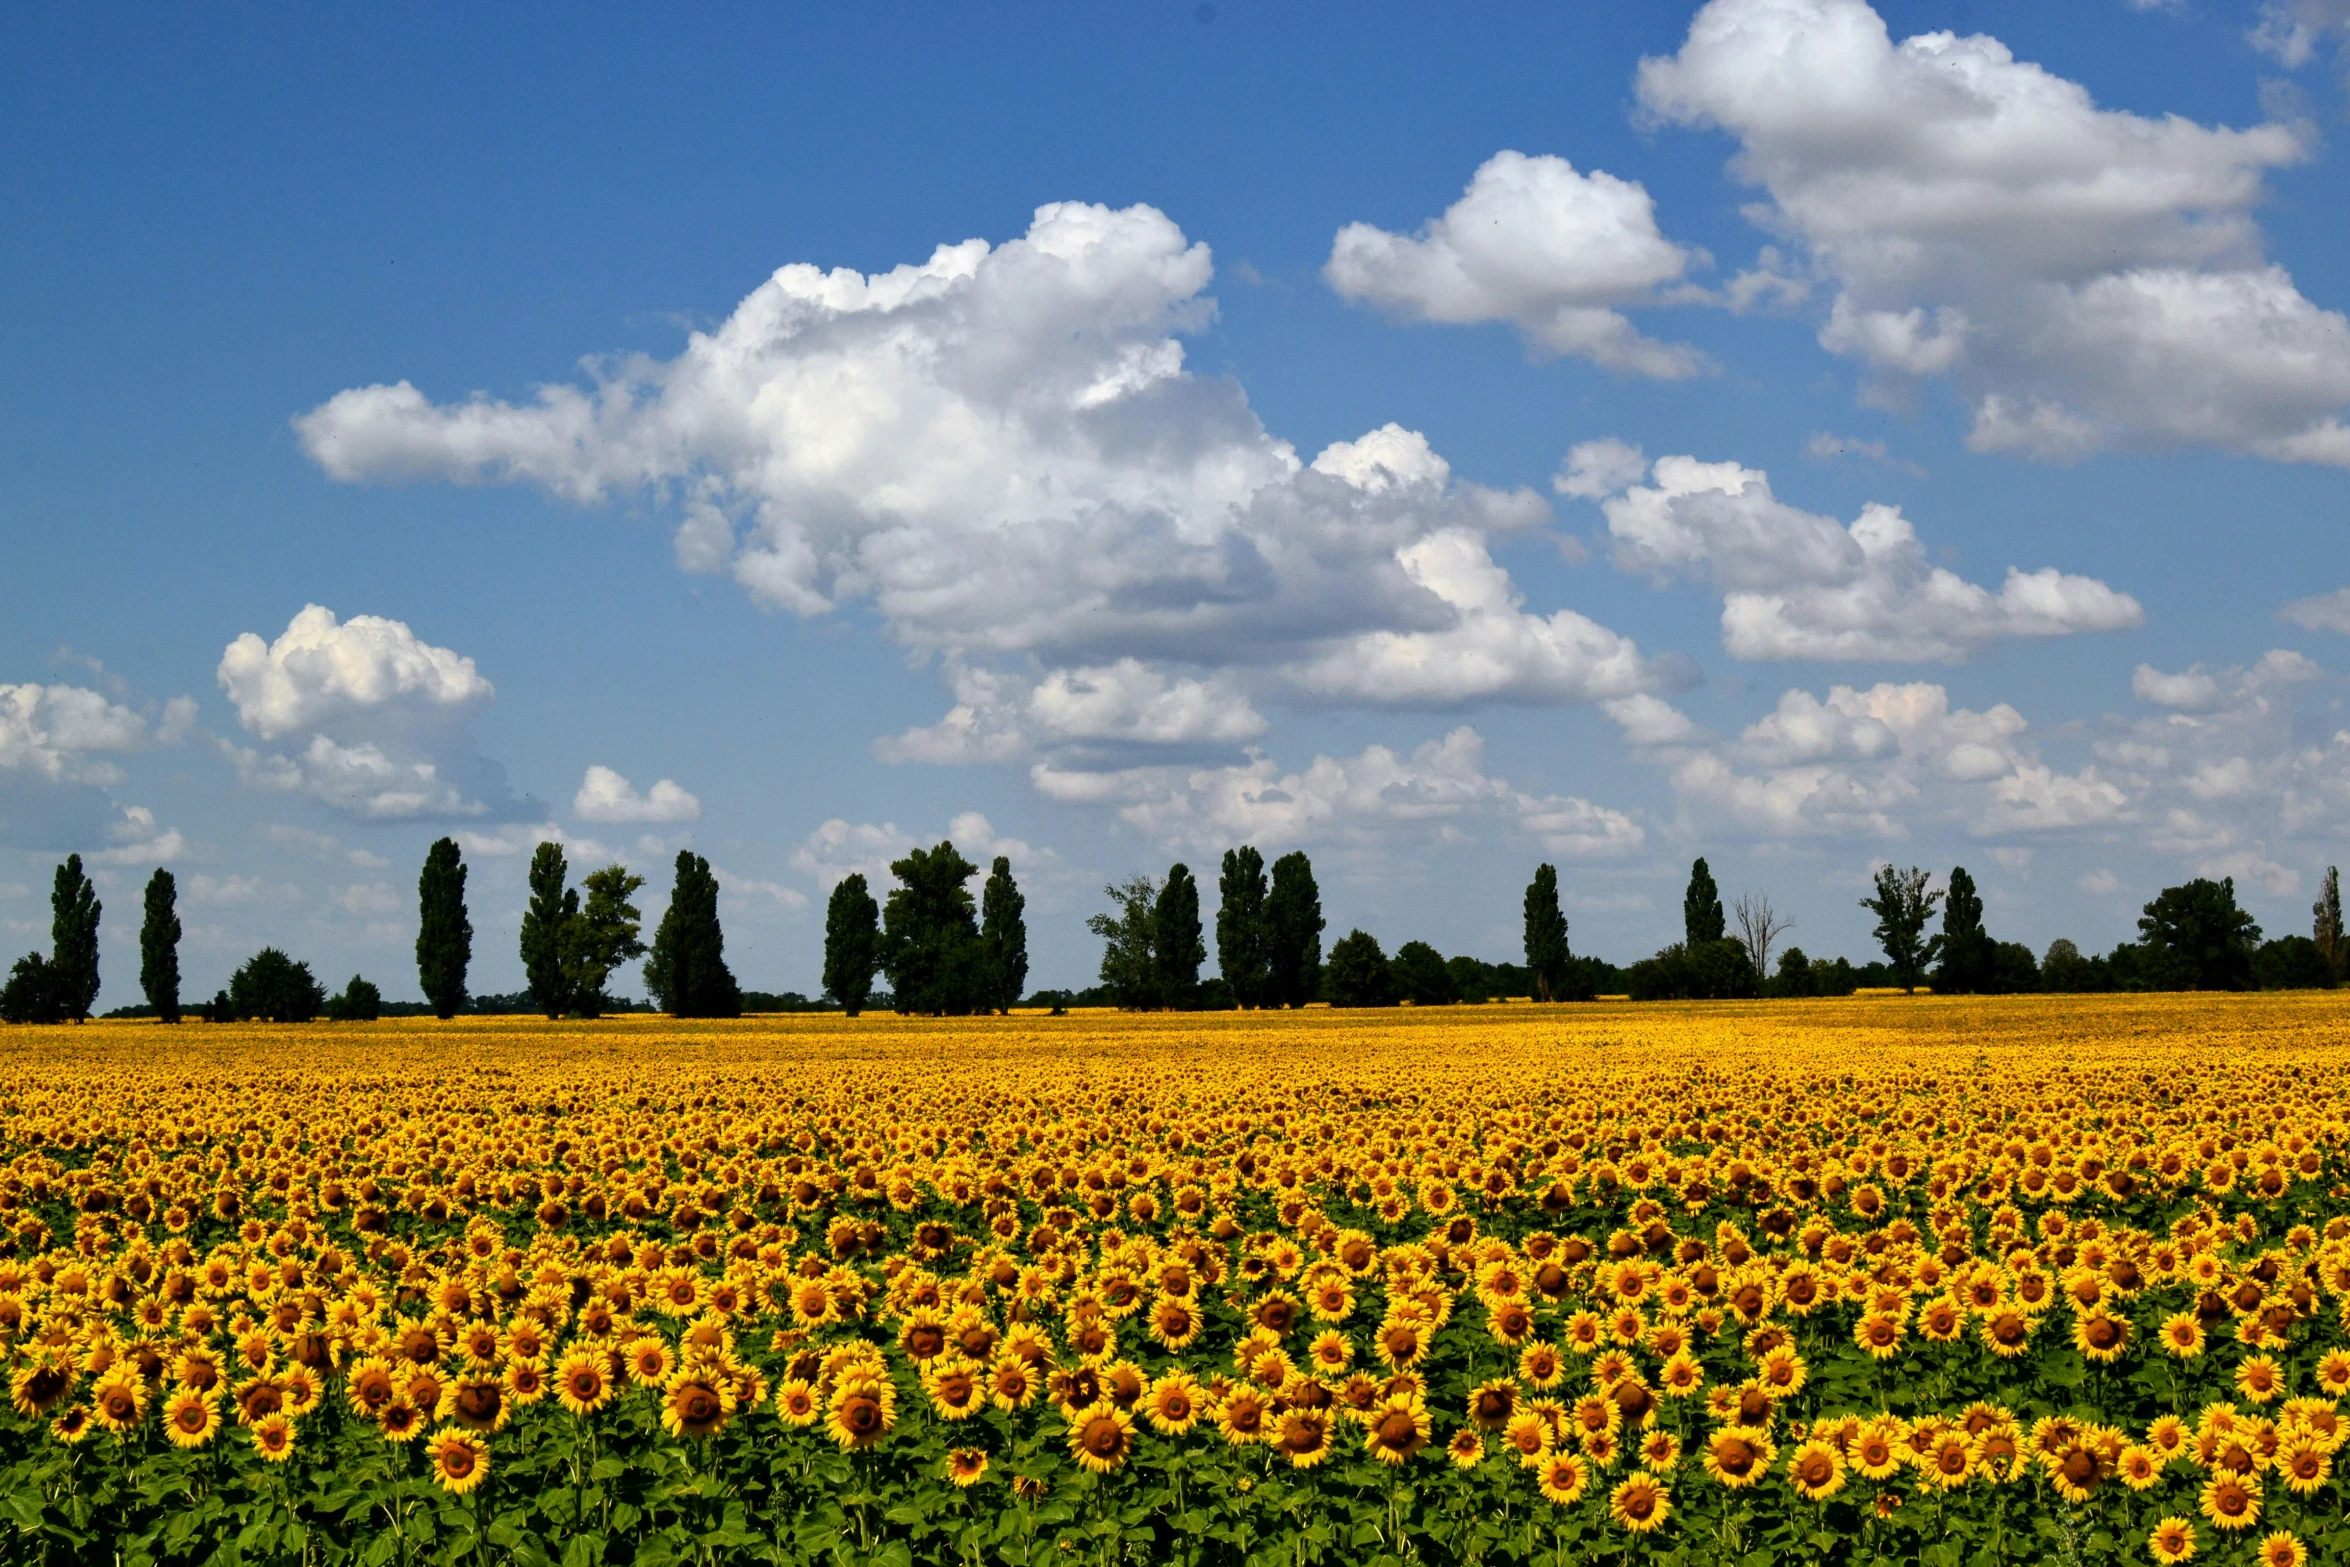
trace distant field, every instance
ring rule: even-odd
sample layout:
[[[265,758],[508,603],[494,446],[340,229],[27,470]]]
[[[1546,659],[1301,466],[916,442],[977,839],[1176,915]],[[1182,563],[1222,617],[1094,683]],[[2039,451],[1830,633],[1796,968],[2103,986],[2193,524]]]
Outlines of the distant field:
[[[10,1561],[1038,1562],[2075,1561],[2350,1559],[2336,1459],[2350,1377],[2349,996],[2321,992],[2247,996],[1863,997],[1818,1001],[930,1020],[812,1014],[716,1023],[470,1019],[297,1027],[110,1024],[0,1031],[0,1318],[12,1403],[0,1422],[0,1557]]]

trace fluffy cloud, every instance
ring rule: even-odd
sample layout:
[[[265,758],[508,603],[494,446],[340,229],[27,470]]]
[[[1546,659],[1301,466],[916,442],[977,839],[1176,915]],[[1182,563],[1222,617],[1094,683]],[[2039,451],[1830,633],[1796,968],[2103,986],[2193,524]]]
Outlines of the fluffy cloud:
[[[2293,601],[2284,606],[2280,612],[2281,618],[2304,629],[2350,635],[2350,587]]]
[[[2321,44],[2330,35],[2337,40],[2350,39],[2350,0],[2264,0],[2257,25],[2250,34],[2251,41],[2290,69],[2298,69],[2314,58]]]
[[[1529,611],[1487,549],[1488,538],[1545,521],[1548,503],[1529,490],[1497,491],[1459,479],[1419,434],[1390,425],[1327,447],[1310,463],[1264,429],[1233,382],[1187,371],[1182,336],[1209,319],[1210,256],[1157,210],[1064,203],[1039,208],[1026,235],[998,246],[970,240],[884,274],[786,265],[675,358],[605,364],[590,387],[548,386],[531,402],[433,403],[407,382],[348,389],[295,421],[306,450],[334,478],[525,482],[585,503],[650,491],[681,507],[680,564],[729,572],[760,602],[806,615],[867,599],[901,643],[945,654],[957,705],[940,724],[882,742],[883,754],[910,760],[1007,760],[1040,743],[1227,744],[1259,729],[1253,701],[1267,692],[1407,705],[1604,698],[1664,682],[1630,643],[1574,614]]]
[[[827,892],[851,874],[863,874],[877,901],[896,883],[888,867],[915,847],[930,847],[938,839],[920,838],[889,823],[853,823],[833,817],[816,828],[792,851],[791,868],[815,881]],[[997,834],[985,814],[965,811],[952,818],[942,836],[979,867],[970,884],[975,895],[994,857],[1008,857],[1016,874],[1024,877],[1040,871],[1049,875],[1061,869],[1059,856],[1051,848],[1039,848],[1023,840]]]
[[[2084,87],[2017,59],[1995,38],[1936,32],[1896,42],[1864,0],[1711,0],[1675,56],[1642,61],[1636,90],[1645,112],[1668,123],[1723,128],[1741,143],[1731,172],[1769,195],[1756,220],[1799,246],[1834,293],[1821,344],[1870,367],[1879,398],[1901,399],[1921,381],[1949,378],[1971,402],[1973,447],[2063,460],[2101,449],[2209,445],[2287,460],[2350,464],[2350,321],[2305,299],[2284,269],[2266,261],[2253,215],[2269,169],[2299,161],[2308,151],[2302,130],[2274,122],[2240,130],[2098,108]]]
[[[468,657],[420,640],[404,622],[363,614],[341,623],[330,609],[309,604],[273,642],[247,631],[226,646],[216,679],[236,708],[242,728],[264,742],[294,742],[284,750],[258,750],[220,741],[220,748],[248,788],[305,792],[344,812],[367,819],[488,816],[514,810],[501,770],[474,751],[467,725],[495,693]]]
[[[2138,601],[2096,580],[2045,568],[2028,573],[2011,567],[1997,594],[1930,563],[1911,523],[1894,507],[1871,503],[1850,526],[1776,500],[1765,473],[1732,462],[1706,463],[1684,455],[1657,459],[1648,485],[1638,485],[1637,450],[1606,440],[1571,451],[1560,482],[1577,494],[1601,494],[1618,567],[1660,580],[1689,576],[1721,590],[1724,647],[1740,659],[1877,659],[1955,661],[1996,640],[2118,629],[2141,623]]]
[[[1240,840],[1272,846],[1323,842],[1364,843],[1403,833],[1449,840],[1478,820],[1497,820],[1540,842],[1549,853],[1571,858],[1605,857],[1637,850],[1646,838],[1639,824],[1623,813],[1574,797],[1529,795],[1484,772],[1482,737],[1465,726],[1417,748],[1409,757],[1375,744],[1353,758],[1318,756],[1302,771],[1286,773],[1262,755],[1239,765],[1200,768],[1146,767],[1099,772],[1036,765],[1031,777],[1042,794],[1063,802],[1114,806],[1122,819],[1157,842],[1212,851]]]
[[[1478,168],[1461,199],[1410,237],[1358,222],[1339,230],[1323,275],[1340,296],[1415,319],[1446,323],[1511,322],[1536,352],[1587,358],[1609,369],[1659,378],[1679,378],[1708,369],[1706,358],[1689,347],[1644,338],[1618,307],[1658,303],[1662,292],[1706,261],[1702,252],[1670,242],[1657,229],[1651,197],[1640,184],[1597,171],[1582,174],[1563,158],[1502,151]]]
[[[606,766],[590,765],[573,801],[574,814],[581,820],[602,823],[677,823],[698,820],[701,810],[700,800],[670,779],[659,779],[646,793],[639,794],[629,780]]]
[[[29,774],[49,782],[105,787],[123,782],[123,771],[109,756],[142,749],[151,739],[146,719],[132,708],[109,701],[98,692],[66,685],[0,684],[0,772]]]
[[[118,757],[182,739],[193,720],[193,702],[175,697],[153,717],[87,688],[29,683],[0,685],[0,845],[34,849],[87,849],[94,840],[110,845],[90,855],[97,862],[177,859],[187,846],[177,830],[159,830],[146,807],[121,807],[109,794],[128,780]]]

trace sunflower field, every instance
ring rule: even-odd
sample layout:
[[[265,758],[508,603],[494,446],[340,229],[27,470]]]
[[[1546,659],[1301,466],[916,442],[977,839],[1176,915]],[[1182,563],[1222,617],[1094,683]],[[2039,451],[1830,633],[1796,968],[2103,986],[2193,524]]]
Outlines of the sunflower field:
[[[2300,1563],[2350,1560],[2339,1450],[2350,1435],[2350,1083],[2342,998],[2315,995],[1940,999],[992,1019],[470,1020],[305,1027],[103,1025],[6,1031],[0,1094],[0,1559],[13,1563],[1317,1563]]]

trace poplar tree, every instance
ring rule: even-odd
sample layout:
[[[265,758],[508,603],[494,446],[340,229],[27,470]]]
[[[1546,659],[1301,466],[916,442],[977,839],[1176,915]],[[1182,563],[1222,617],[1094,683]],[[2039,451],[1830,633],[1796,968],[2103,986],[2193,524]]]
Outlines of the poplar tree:
[[[1218,963],[1221,975],[1232,990],[1237,1006],[1255,1009],[1266,1004],[1269,975],[1268,932],[1266,926],[1267,883],[1263,858],[1256,848],[1246,845],[1224,852],[1219,883],[1220,902],[1215,925]]]
[[[1322,953],[1321,934],[1326,925],[1308,855],[1295,850],[1275,861],[1266,906],[1268,973],[1267,1005],[1301,1007],[1318,997],[1321,986]]]
[[[1718,889],[1705,859],[1701,857],[1694,861],[1684,901],[1685,947],[1694,952],[1701,944],[1724,940],[1727,922]]]
[[[464,1009],[466,1002],[472,933],[464,895],[468,873],[455,840],[444,836],[430,847],[419,878],[419,926],[415,949],[421,990],[439,1018],[449,1019]]]
[[[76,853],[56,870],[53,885],[52,949],[49,961],[50,982],[61,1018],[78,1023],[86,1021],[100,988],[98,939],[102,907]]]
[[[1198,886],[1186,864],[1173,864],[1157,895],[1154,913],[1153,961],[1157,972],[1157,988],[1164,1005],[1186,1011],[1196,1004],[1200,970],[1206,959]]]
[[[2313,941],[2336,983],[2340,983],[2350,965],[2350,942],[2346,942],[2341,899],[2338,868],[2329,866],[2324,876],[2319,899],[2313,906]]]
[[[530,995],[549,1020],[567,1015],[572,999],[565,986],[563,946],[566,929],[578,911],[578,893],[566,887],[567,861],[561,845],[546,841],[535,849],[529,872],[530,897],[520,931],[520,954]]]
[[[1943,910],[1940,966],[1934,977],[1934,987],[1939,993],[1972,994],[1990,989],[1997,948],[1984,927],[1982,899],[1970,874],[1962,867],[1954,867],[1949,880]]]
[[[931,850],[917,848],[890,866],[901,885],[890,892],[884,905],[880,961],[891,980],[897,1010],[902,1014],[967,1015],[984,1005],[980,934],[967,881],[978,870],[946,839]]]
[[[858,1017],[870,995],[879,963],[879,908],[862,873],[852,873],[834,886],[827,907],[823,975],[824,989],[842,1006],[847,1016]]]
[[[1556,870],[1551,864],[1540,864],[1524,894],[1523,913],[1525,961],[1536,1001],[1560,1000],[1564,992],[1571,955],[1568,940],[1568,923],[1560,908]]]
[[[982,892],[980,937],[982,970],[986,987],[986,1004],[996,1012],[1007,1013],[1023,996],[1028,963],[1024,913],[1025,899],[1013,877],[1008,856],[996,856]]]
[[[724,961],[722,930],[717,909],[718,885],[706,859],[681,849],[675,863],[675,883],[670,904],[658,928],[644,971],[646,985],[662,1010],[676,1017],[715,1018],[740,1016],[741,991]]]
[[[141,940],[141,987],[161,1023],[176,1024],[180,1021],[180,973],[176,949],[183,930],[176,913],[176,882],[169,870],[157,868],[146,885]]]

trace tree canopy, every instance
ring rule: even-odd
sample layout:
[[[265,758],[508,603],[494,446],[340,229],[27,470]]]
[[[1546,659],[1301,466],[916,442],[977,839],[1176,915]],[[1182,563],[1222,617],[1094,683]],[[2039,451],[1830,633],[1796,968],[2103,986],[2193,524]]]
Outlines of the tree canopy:
[[[741,991],[724,958],[724,941],[718,908],[719,886],[706,858],[681,849],[676,858],[671,901],[657,929],[643,972],[647,989],[661,1010],[680,1018],[732,1018],[741,1014]]]
[[[1539,864],[1523,899],[1523,940],[1526,968],[1533,979],[1534,999],[1542,1002],[1562,999],[1571,956],[1568,940],[1568,923],[1560,908],[1556,870],[1550,863]]]
[[[183,928],[176,914],[176,880],[168,870],[157,867],[146,886],[141,937],[141,988],[160,1022],[173,1025],[180,1021],[180,971],[177,951]]]
[[[1942,893],[1928,888],[1929,873],[1918,866],[1899,871],[1889,864],[1877,869],[1873,894],[1859,902],[1878,917],[1873,931],[1897,980],[1906,991],[1913,992],[1941,948],[1942,936],[1925,936],[1925,928]]]
[[[840,1003],[847,1016],[859,1016],[871,994],[873,979],[880,965],[879,908],[862,873],[851,873],[835,885],[827,904],[823,977],[824,990]]]
[[[448,1019],[465,1009],[472,934],[465,896],[467,873],[458,843],[445,836],[431,845],[418,879],[419,924],[415,950],[420,988],[439,1018]]]
[[[968,881],[979,869],[957,851],[949,839],[929,850],[917,848],[890,866],[900,885],[890,892],[884,905],[881,962],[891,981],[898,1012],[938,1016],[971,1014],[985,1005],[985,984],[979,926]]]
[[[1267,1003],[1270,978],[1269,933],[1266,922],[1267,883],[1263,858],[1255,847],[1244,845],[1224,853],[1218,887],[1220,900],[1215,925],[1219,972],[1232,991],[1236,1006],[1255,1009]]]

